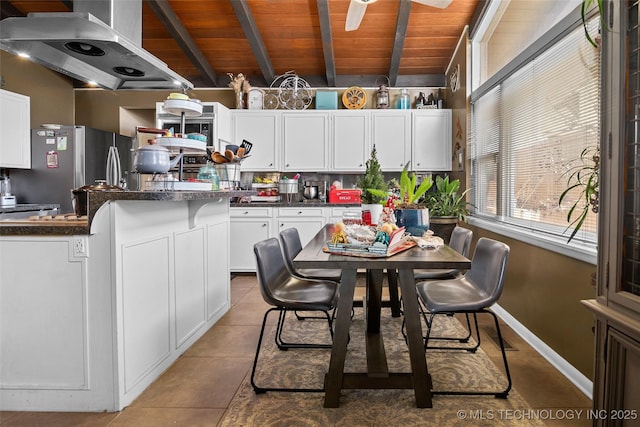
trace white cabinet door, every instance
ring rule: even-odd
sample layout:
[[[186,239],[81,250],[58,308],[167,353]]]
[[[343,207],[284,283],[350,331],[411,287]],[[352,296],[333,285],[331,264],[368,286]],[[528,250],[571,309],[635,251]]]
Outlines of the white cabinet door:
[[[436,110],[426,110],[412,111],[412,161],[411,170],[436,171],[451,171],[452,165],[451,110],[438,109]]]
[[[329,210],[321,207],[308,207],[300,208],[279,208],[278,213],[278,226],[277,233],[288,228],[297,228],[303,246],[307,244],[320,230],[326,224],[326,220]]]
[[[351,171],[364,172],[366,168],[365,164],[370,154],[370,149],[369,145],[370,137],[370,120],[371,114],[367,111],[337,111],[332,113],[332,148],[331,152],[332,164],[331,170],[342,171]]]
[[[306,171],[323,171],[328,169],[329,113],[302,112],[282,113],[284,162],[282,170],[299,172]]]
[[[290,228],[297,228],[303,247],[317,234],[326,223],[326,218],[323,217],[297,218],[280,217],[278,223],[278,233],[283,230]]]
[[[30,114],[30,99],[29,97],[0,89],[0,167],[30,169],[31,165]]]
[[[208,257],[207,266],[208,270],[207,297],[207,319],[208,321],[217,316],[230,304],[230,279],[228,274],[218,274],[221,272],[229,271],[229,225],[226,221],[218,224],[207,226],[207,233]]]
[[[255,256],[253,250],[253,244],[271,237],[272,221],[271,217],[267,218],[239,218],[231,217],[230,230],[230,255],[229,263],[231,271],[242,272],[251,272],[255,271]]]
[[[406,163],[411,159],[411,115],[409,111],[391,110],[377,110],[371,112],[372,132],[372,141],[376,148],[378,161],[383,171],[401,171]]]
[[[242,171],[279,171],[279,165],[278,161],[280,154],[280,113],[275,111],[264,111],[232,110],[233,134],[233,140],[235,144],[240,145],[244,139],[253,144],[249,157],[242,162]]]

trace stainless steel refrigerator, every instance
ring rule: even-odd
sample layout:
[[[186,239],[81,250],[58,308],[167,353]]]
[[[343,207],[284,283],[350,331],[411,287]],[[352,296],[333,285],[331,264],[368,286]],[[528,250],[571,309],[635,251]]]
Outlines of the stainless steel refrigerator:
[[[114,178],[114,172],[119,160],[119,169],[124,179],[132,167],[132,138],[101,130],[80,126],[62,126],[58,129],[41,128],[32,130],[31,139],[31,169],[20,170],[16,169],[11,171],[11,175],[13,192],[20,203],[58,203],[61,207],[60,213],[73,213],[71,190],[101,180],[106,180],[107,176],[118,185],[118,177]],[[113,158],[116,150],[118,154],[117,159]],[[114,145],[116,149],[110,149]]]

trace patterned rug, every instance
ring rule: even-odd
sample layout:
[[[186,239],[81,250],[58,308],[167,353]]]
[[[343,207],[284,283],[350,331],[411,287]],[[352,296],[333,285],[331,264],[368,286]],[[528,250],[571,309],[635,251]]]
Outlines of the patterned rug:
[[[524,419],[528,405],[513,388],[506,399],[498,399],[492,396],[461,396],[441,395],[433,396],[433,408],[423,409],[415,408],[414,390],[342,390],[339,408],[323,408],[324,393],[294,393],[272,392],[256,395],[250,385],[250,372],[230,404],[219,426],[426,426],[466,426],[475,425],[498,426],[502,425],[543,426],[543,422]],[[263,341],[256,379],[258,386],[322,388],[324,376],[328,368],[330,350],[308,349],[278,350],[273,341],[273,330],[268,328]],[[433,384],[434,390],[452,390],[469,388],[487,390],[502,390],[507,385],[502,365],[499,370],[480,348],[475,354],[464,351],[429,350],[426,357]],[[388,309],[383,309],[382,330],[390,372],[410,372],[408,349],[401,334],[401,318],[391,318]],[[298,321],[289,314],[283,335],[286,341],[329,342],[327,321],[313,320]],[[356,308],[350,332],[350,339],[344,372],[362,372],[366,370],[362,310]],[[432,335],[464,335],[465,330],[454,317],[438,316]],[[273,319],[278,315],[272,312]]]

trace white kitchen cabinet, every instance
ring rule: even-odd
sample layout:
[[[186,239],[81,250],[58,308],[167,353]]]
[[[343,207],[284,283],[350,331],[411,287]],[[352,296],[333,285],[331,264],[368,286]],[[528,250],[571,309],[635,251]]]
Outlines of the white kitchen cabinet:
[[[0,89],[0,130],[0,167],[28,169],[31,168],[30,113],[30,97]]]
[[[370,154],[370,145],[369,147],[371,125],[370,127],[371,112],[359,110],[354,111],[350,110],[345,111],[336,111],[331,113],[331,131],[332,136],[331,165],[330,167],[332,171],[364,172],[366,168],[365,164]]]
[[[452,167],[452,140],[451,136],[452,128],[451,126],[452,120],[451,110],[440,109],[416,110],[412,111],[412,161],[410,169],[424,171],[450,171]]]
[[[301,111],[299,112],[286,112],[282,114],[283,151],[284,150],[282,171],[288,172],[323,171],[328,170],[329,134],[329,113]]]
[[[378,160],[381,167],[382,171],[401,171],[406,163],[411,160],[411,114],[405,110],[376,110],[371,112],[372,134],[371,139],[376,148]]]
[[[298,208],[294,207],[288,208],[278,208],[278,233],[283,230],[290,228],[297,228],[302,245],[306,245],[320,230],[326,223],[326,213],[324,208],[320,207],[302,207]]]
[[[260,208],[256,207],[249,207],[247,208],[230,208],[230,255],[229,260],[230,270],[236,272],[250,272],[255,271],[255,256],[253,250],[253,245],[274,235],[273,228],[273,209],[269,207]]]
[[[243,140],[247,140],[253,144],[249,157],[242,161],[242,171],[280,171],[280,162],[279,164],[281,143],[280,123],[281,113],[277,111],[269,111],[233,110],[232,113],[233,142],[237,145],[241,144]]]

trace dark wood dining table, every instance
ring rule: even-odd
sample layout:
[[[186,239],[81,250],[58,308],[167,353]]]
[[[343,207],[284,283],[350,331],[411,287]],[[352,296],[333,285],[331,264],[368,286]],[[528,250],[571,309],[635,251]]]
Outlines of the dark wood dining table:
[[[414,389],[417,408],[432,408],[431,382],[427,367],[413,269],[470,269],[470,260],[448,246],[433,248],[421,248],[417,246],[389,257],[371,258],[329,253],[323,251],[333,232],[333,224],[323,227],[292,261],[296,268],[311,268],[342,269],[334,331],[334,337],[329,367],[325,380],[325,394],[324,407],[339,407],[341,390],[346,389]],[[384,270],[397,271],[404,310],[411,368],[411,372],[389,372],[382,335],[380,329]],[[358,269],[367,270],[365,305],[367,372],[344,372],[355,287]]]

